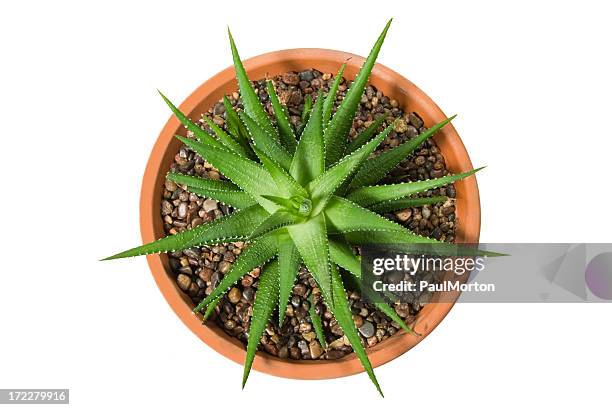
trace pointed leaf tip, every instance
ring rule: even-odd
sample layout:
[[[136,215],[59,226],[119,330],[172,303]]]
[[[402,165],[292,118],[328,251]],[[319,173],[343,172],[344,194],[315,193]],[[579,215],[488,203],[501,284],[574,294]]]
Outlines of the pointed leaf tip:
[[[279,280],[278,261],[274,261],[264,266],[260,274],[259,285],[255,296],[255,300],[253,306],[253,314],[249,328],[247,348],[243,374],[243,387],[246,382],[250,372],[257,350],[261,338],[270,319],[272,313],[278,301],[278,294],[279,290],[278,285]]]
[[[379,36],[350,87],[346,93],[344,98],[324,133],[326,152],[326,166],[329,168],[339,160],[344,154],[346,146],[348,142],[347,137],[349,133],[352,123],[363,93],[389,28],[391,21],[389,21]]]
[[[236,78],[240,92],[244,110],[259,126],[275,139],[278,139],[278,132],[267,113],[253,87],[241,60],[235,43],[231,33],[228,33]]]

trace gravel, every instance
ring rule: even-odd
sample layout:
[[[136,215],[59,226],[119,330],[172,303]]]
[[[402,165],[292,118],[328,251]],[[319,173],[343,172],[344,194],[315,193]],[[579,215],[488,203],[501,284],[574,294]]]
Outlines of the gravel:
[[[276,323],[269,323],[263,336],[260,349],[284,359],[300,359],[335,360],[352,352],[350,345],[331,313],[321,301],[316,283],[308,271],[301,268],[287,308],[286,319],[281,327]],[[178,285],[196,304],[212,291],[246,246],[242,241],[211,246],[195,247],[169,254],[170,265]],[[380,130],[397,119],[394,129],[380,147],[378,152],[387,150],[409,140],[425,130],[423,121],[416,112],[404,113],[396,100],[390,99],[372,86],[367,86],[350,133],[351,139],[386,112],[389,116],[382,125]],[[164,186],[160,212],[166,234],[173,234],[205,223],[232,212],[232,208],[214,200],[191,194],[180,185],[166,179]],[[454,203],[455,188],[450,185],[426,192],[423,196],[444,195],[450,197],[446,203],[409,208],[386,214],[386,217],[407,227],[416,233],[449,242],[454,240],[456,219]],[[229,334],[246,343],[260,269],[256,268],[245,276],[229,291],[216,308],[213,320]],[[301,126],[301,114],[305,95],[310,94],[314,99],[319,89],[327,91],[333,80],[333,74],[312,70],[290,72],[273,78],[281,103],[287,104],[291,122],[296,126]],[[423,144],[384,179],[383,183],[421,180],[448,175],[444,159],[435,143],[431,139]],[[394,335],[400,328],[362,299],[359,294],[351,290],[347,290],[354,321],[364,344],[371,347]],[[175,156],[171,171],[218,180],[223,178],[222,174],[184,145]],[[410,303],[397,303],[393,308],[410,325],[431,295],[422,294]],[[308,312],[311,296],[321,317],[328,349],[322,348],[314,333]],[[225,109],[221,100],[205,114],[221,127],[225,126]],[[255,89],[271,114],[272,112],[263,81],[256,81]],[[341,101],[349,85],[344,80],[339,87],[336,103]],[[238,92],[227,97],[238,109],[242,108]],[[208,129],[202,119],[200,125]]]

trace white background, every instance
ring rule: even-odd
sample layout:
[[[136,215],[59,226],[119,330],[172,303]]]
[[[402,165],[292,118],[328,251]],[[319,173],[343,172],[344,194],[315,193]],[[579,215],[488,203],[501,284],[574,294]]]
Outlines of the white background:
[[[610,10],[603,2],[468,2],[392,1],[334,3],[334,1],[266,2],[134,2],[5,1],[0,7],[1,209],[3,235],[0,286],[0,388],[70,388],[73,408],[108,408],[112,405],[173,408],[280,407],[370,408],[380,406],[487,409],[543,406],[608,408],[611,361],[610,305],[457,305],[436,331],[415,349],[375,371],[387,396],[382,401],[364,374],[332,381],[295,381],[253,372],[245,391],[240,391],[241,367],[215,353],[187,330],[168,307],[151,278],[144,258],[103,263],[96,260],[139,243],[138,200],[141,177],[152,145],[170,113],[154,90],[160,88],[176,101],[182,101],[196,86],[231,63],[225,28],[231,25],[243,58],[274,50],[295,47],[326,47],[365,55],[389,16],[395,19],[379,60],[418,84],[449,114],[459,113],[455,123],[476,166],[489,165],[478,177],[483,210],[482,242],[601,242],[610,241],[610,135],[608,122],[611,105]]]

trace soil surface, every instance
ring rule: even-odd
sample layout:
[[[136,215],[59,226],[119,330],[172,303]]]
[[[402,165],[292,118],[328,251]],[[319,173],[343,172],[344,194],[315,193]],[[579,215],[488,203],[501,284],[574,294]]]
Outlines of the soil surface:
[[[266,329],[260,348],[273,355],[293,359],[337,359],[353,351],[338,324],[322,302],[315,299],[316,308],[321,316],[328,345],[327,350],[322,349],[316,338],[308,312],[310,306],[308,298],[317,284],[306,269],[302,268],[292,294],[283,325],[279,328],[276,315]],[[176,276],[177,284],[196,304],[212,291],[244,248],[244,243],[237,242],[194,248],[169,254],[171,267]],[[380,129],[398,119],[393,130],[376,152],[387,150],[413,138],[425,130],[418,113],[406,113],[398,106],[398,102],[385,96],[370,85],[364,94],[350,133],[351,139],[386,112],[388,116]],[[166,180],[161,209],[166,234],[173,234],[196,226],[232,212],[232,208],[211,199],[203,198],[187,191],[172,181]],[[449,242],[454,240],[455,226],[454,187],[450,185],[429,191],[421,196],[444,195],[450,197],[446,203],[405,209],[384,216],[407,227],[416,233]],[[253,302],[258,283],[259,268],[247,274],[227,293],[217,307],[214,319],[227,333],[246,343]],[[305,96],[309,94],[315,100],[318,89],[329,90],[334,75],[313,70],[300,72],[291,72],[272,78],[281,102],[287,106],[293,124],[298,128],[301,124],[301,115]],[[444,159],[435,143],[430,138],[389,175],[383,182],[414,181],[439,177],[449,174]],[[397,333],[399,327],[363,300],[357,292],[348,290],[354,320],[365,346],[371,347]],[[176,155],[170,170],[191,175],[215,179],[223,179],[223,175],[184,145]],[[431,294],[422,294],[409,303],[397,303],[393,308],[410,325],[423,305],[429,300]],[[225,128],[225,108],[220,101],[205,114],[221,127]],[[264,81],[257,81],[255,87],[261,100],[272,114]],[[336,105],[342,100],[350,83],[343,81],[338,90]],[[235,107],[242,109],[239,93],[228,96]],[[201,127],[208,129],[203,120],[200,120]]]

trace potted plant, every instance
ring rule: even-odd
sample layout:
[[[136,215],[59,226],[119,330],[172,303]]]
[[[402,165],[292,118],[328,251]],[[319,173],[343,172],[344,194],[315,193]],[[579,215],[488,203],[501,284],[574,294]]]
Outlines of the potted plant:
[[[426,95],[407,80],[375,62],[390,25],[389,21],[366,59],[341,52],[315,49],[284,50],[253,58],[242,64],[233,39],[229,34],[234,65],[203,84],[178,108],[162,95],[174,115],[166,124],[155,146],[144,175],[141,202],[142,245],[106,259],[146,255],[158,286],[179,317],[206,343],[232,360],[244,363],[243,387],[252,368],[280,376],[299,378],[330,378],[365,371],[382,395],[373,368],[404,353],[432,331],[453,306],[450,302],[424,305],[409,324],[396,307],[376,302],[378,322],[354,313],[363,305],[352,290],[350,301],[342,274],[358,284],[362,270],[354,247],[364,243],[434,243],[443,238],[458,243],[477,243],[480,223],[478,192],[470,159],[450,121]],[[306,360],[291,360],[267,344],[258,352],[261,340],[280,340],[285,322],[305,330]],[[435,162],[426,171],[432,178],[423,180],[423,173],[412,175],[401,164],[428,145]],[[249,306],[241,335],[247,344],[227,333],[241,300]],[[434,238],[416,234],[431,225],[432,209],[444,212],[439,215],[452,229],[452,233],[428,232]],[[324,351],[330,342],[355,353],[338,358]],[[251,83],[250,78],[279,77],[288,89],[277,90],[273,81]],[[172,190],[193,199],[199,210],[189,219],[190,208]],[[224,328],[203,322],[214,314],[225,316]],[[380,323],[394,327],[377,340]],[[219,307],[227,300],[237,305],[226,312]],[[169,200],[176,202],[179,209],[163,209]],[[343,76],[356,76],[348,88]],[[446,195],[432,195],[432,189],[443,189]],[[405,217],[413,208],[421,217]],[[222,261],[213,247],[223,248]],[[302,88],[301,99],[291,89]],[[293,306],[294,296],[299,295],[298,306]],[[204,287],[193,286],[199,278]],[[246,295],[245,280],[252,292]],[[232,77],[237,78],[239,95]],[[310,281],[296,283],[297,277]],[[335,76],[322,74],[338,71]]]

